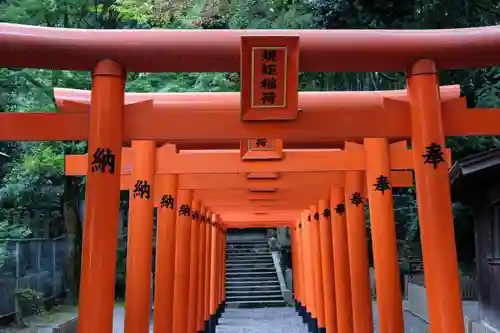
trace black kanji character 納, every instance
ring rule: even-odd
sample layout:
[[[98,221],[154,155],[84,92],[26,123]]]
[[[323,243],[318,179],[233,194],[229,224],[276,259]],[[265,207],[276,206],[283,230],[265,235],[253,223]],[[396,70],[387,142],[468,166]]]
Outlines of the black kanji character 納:
[[[100,172],[105,173],[107,169],[110,174],[114,174],[115,170],[115,154],[108,148],[97,148],[93,154],[93,160],[91,164],[92,173],[96,172]]]
[[[264,49],[262,53],[262,58],[265,62],[266,61],[276,62],[277,53],[276,50],[270,49]]]
[[[313,214],[315,220],[318,221],[319,221],[319,213],[317,212],[315,212],[314,215]]]
[[[337,204],[335,208],[335,212],[340,215],[344,214],[345,212],[345,205],[344,203],[340,203],[338,204]]]
[[[442,149],[441,145],[433,142],[430,145],[425,147],[425,152],[423,155],[424,160],[424,164],[432,164],[435,170],[436,168],[437,170],[437,165],[440,163],[445,162],[445,158]]]
[[[204,223],[205,223],[206,219],[204,215],[202,215],[201,218],[201,222]]]
[[[200,216],[199,212],[197,211],[192,211],[192,214],[191,215],[193,220],[198,220]]]
[[[309,213],[307,220],[310,221],[311,221],[311,216]]]
[[[381,194],[384,194],[384,192],[390,190],[391,188],[389,181],[387,176],[381,175],[380,176],[376,178],[376,181],[374,185],[375,191],[379,191],[383,193]]]
[[[275,93],[271,91],[266,91],[262,93],[261,101],[265,106],[265,104],[274,105],[276,100],[276,93]]]
[[[262,67],[262,74],[267,75],[276,75],[277,70],[277,66],[274,64],[264,64]]]
[[[261,88],[273,90],[277,88],[277,81],[275,77],[270,77],[263,79],[260,84]]]
[[[323,216],[327,218],[331,216],[331,213],[329,208],[325,208],[323,212]]]
[[[257,147],[261,147],[263,148],[267,147],[267,139],[266,139],[261,138],[256,140],[256,145]]]
[[[147,181],[143,180],[137,180],[136,184],[134,186],[133,192],[133,196],[134,198],[139,197],[142,199],[150,199],[150,185]]]
[[[160,207],[163,208],[174,209],[174,203],[175,205],[174,198],[171,194],[166,194],[168,195],[163,195],[160,201]]]
[[[179,215],[182,216],[189,216],[190,214],[190,206],[186,204],[181,204],[180,208],[179,209]]]
[[[351,204],[358,206],[363,203],[363,200],[360,193],[358,192],[354,192],[351,197]]]

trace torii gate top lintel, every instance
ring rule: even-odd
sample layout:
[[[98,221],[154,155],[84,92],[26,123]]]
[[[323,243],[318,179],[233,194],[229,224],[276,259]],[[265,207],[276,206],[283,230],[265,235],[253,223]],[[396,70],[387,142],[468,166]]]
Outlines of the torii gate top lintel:
[[[240,92],[210,92],[152,93],[143,93],[125,92],[125,104],[130,104],[152,100],[160,106],[164,103],[170,108],[174,107],[178,105],[186,109],[201,109],[205,108],[222,109],[235,112],[240,112]],[[400,100],[408,100],[408,92],[406,88],[402,90],[354,91],[309,91],[299,92],[299,108],[306,110],[328,107],[332,109],[350,107],[356,108],[372,105],[381,105],[384,98],[390,98]],[[59,108],[63,108],[66,101],[90,104],[91,90],[60,88],[55,87],[53,91],[56,103]],[[440,86],[440,97],[442,101],[446,101],[460,97],[460,85],[447,85],[445,86]]]
[[[430,58],[442,69],[484,67],[499,64],[500,30],[496,27],[424,30],[233,30],[89,30],[54,28],[9,24],[0,24],[0,44],[4,46],[0,52],[0,65],[8,67],[85,70],[91,70],[100,59],[115,59],[129,71],[138,72],[238,72],[240,68],[240,41],[242,36],[298,36],[300,40],[300,70],[306,72],[337,72],[404,71],[415,59]],[[322,59],[335,59],[335,61],[322,61]]]

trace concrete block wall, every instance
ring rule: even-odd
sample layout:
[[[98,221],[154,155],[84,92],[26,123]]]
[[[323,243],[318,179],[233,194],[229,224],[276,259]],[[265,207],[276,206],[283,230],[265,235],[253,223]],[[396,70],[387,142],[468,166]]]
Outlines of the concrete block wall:
[[[427,306],[427,298],[426,291],[425,287],[416,284],[408,283],[407,287],[408,303],[408,309],[414,314],[419,317],[428,322],[429,320],[429,316]]]
[[[276,228],[277,234],[277,240],[280,245],[285,246],[290,246],[290,240],[288,236],[287,236],[289,231],[287,227],[278,227],[280,228]]]
[[[497,330],[489,326],[485,323],[480,322],[468,321],[470,322],[466,322],[466,329],[465,333],[500,333],[500,331]]]

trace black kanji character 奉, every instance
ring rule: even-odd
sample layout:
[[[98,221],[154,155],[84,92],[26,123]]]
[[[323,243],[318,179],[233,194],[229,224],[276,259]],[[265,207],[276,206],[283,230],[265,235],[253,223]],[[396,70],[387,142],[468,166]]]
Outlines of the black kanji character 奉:
[[[262,58],[265,62],[266,61],[276,62],[276,58],[277,54],[276,50],[270,49],[265,49],[262,54]]]
[[[273,90],[277,88],[277,81],[275,77],[270,77],[262,80],[260,86],[265,89],[269,89]]]
[[[200,216],[199,212],[197,211],[192,211],[192,219],[194,220],[198,220]]]
[[[389,181],[387,176],[381,175],[380,176],[376,178],[376,182],[373,186],[375,187],[375,191],[379,191],[383,193],[381,194],[384,194],[384,192],[390,190],[391,188]]]
[[[161,208],[165,208],[174,209],[174,197],[170,194],[166,194],[168,195],[163,195],[160,201],[160,206]]]
[[[108,148],[97,148],[93,154],[93,160],[91,164],[92,173],[96,172],[100,172],[104,173],[108,170],[110,174],[114,174],[115,170],[115,154]]]
[[[271,91],[267,92],[267,91],[262,93],[262,96],[260,100],[261,100],[262,104],[267,105],[265,104],[273,105],[275,104],[276,98],[276,94],[273,92]]]
[[[325,208],[323,212],[323,216],[328,218],[329,217],[331,216],[331,213],[329,208]]]
[[[316,212],[314,214],[314,219],[317,221],[319,221],[319,214],[320,213]]]
[[[201,222],[204,223],[205,223],[206,219],[204,215],[202,215],[201,218]]]
[[[302,228],[302,223],[299,223],[298,227],[301,228]]]
[[[142,199],[150,199],[150,185],[147,181],[143,180],[137,180],[136,184],[134,186],[133,193],[133,197],[139,197]]]
[[[307,220],[310,221],[311,221],[311,215],[308,215],[308,216]]]
[[[437,165],[440,163],[445,162],[445,158],[442,149],[441,145],[433,142],[430,145],[425,147],[425,153],[422,155],[424,159],[424,164],[432,164],[435,170],[436,168],[437,170]]]
[[[345,212],[345,205],[344,203],[340,203],[338,204],[337,204],[335,208],[335,212],[340,215],[344,214]]]
[[[358,192],[354,192],[351,197],[351,204],[358,206],[363,203],[363,200],[360,193]]]
[[[256,141],[256,145],[257,147],[261,147],[263,148],[267,146],[267,139],[264,139],[260,138],[262,139],[257,139]]]
[[[182,204],[179,209],[179,215],[182,216],[189,216],[190,214],[190,209],[189,205],[185,204]]]
[[[267,75],[276,75],[277,68],[276,65],[272,64],[264,64],[262,67],[262,74]]]

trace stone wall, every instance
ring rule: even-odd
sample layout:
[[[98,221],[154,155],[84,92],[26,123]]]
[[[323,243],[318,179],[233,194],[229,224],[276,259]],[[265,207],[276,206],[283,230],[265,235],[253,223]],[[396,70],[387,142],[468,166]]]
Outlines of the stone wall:
[[[428,322],[429,320],[429,316],[427,306],[427,299],[426,290],[423,286],[411,283],[408,283],[407,287],[408,303],[408,309],[414,314],[424,320]]]

